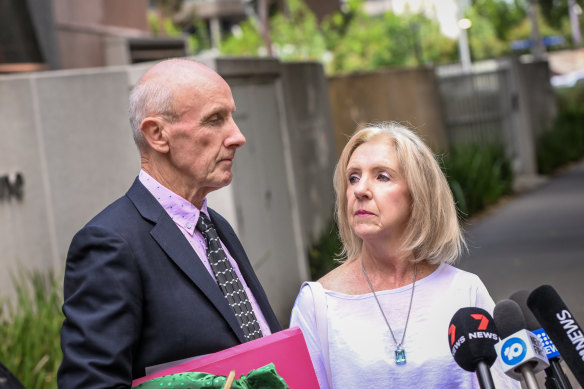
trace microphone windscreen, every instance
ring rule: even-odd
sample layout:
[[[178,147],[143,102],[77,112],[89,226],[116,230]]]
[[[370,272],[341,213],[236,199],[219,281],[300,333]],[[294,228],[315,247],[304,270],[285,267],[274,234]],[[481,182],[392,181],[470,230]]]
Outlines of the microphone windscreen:
[[[534,333],[541,341],[544,347],[548,359],[559,358],[560,355],[557,349],[527,304],[527,301],[530,294],[529,290],[520,290],[511,295],[510,299],[518,303],[524,316],[528,330]]]
[[[493,319],[489,313],[481,308],[474,307],[460,308],[454,315],[451,320],[448,333],[448,339],[451,352],[458,365],[464,370],[472,372],[476,371],[478,363],[482,361],[486,362],[490,367],[498,357],[493,345],[499,341],[497,330]]]
[[[494,319],[501,338],[505,338],[523,329],[526,329],[526,322],[520,307],[516,302],[509,299],[504,299],[497,303],[494,309]]]
[[[580,385],[584,386],[584,332],[578,324],[569,310],[553,287],[546,285],[542,285],[532,291],[526,303],[553,342]]]
[[[527,290],[519,290],[511,295],[509,299],[516,302],[519,306],[524,317],[526,325],[526,329],[530,331],[535,331],[543,328],[527,305],[527,300],[529,296],[530,292]]]

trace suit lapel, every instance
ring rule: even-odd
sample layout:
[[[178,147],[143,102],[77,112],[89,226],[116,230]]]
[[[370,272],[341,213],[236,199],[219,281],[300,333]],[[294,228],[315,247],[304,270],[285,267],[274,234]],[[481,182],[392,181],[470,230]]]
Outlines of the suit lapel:
[[[216,282],[210,275],[192,247],[179,229],[162,207],[137,178],[127,194],[130,199],[144,218],[149,220],[155,224],[150,233],[153,238],[167,255],[205,295],[213,306],[218,310],[242,343],[245,341],[243,333],[232,310]]]

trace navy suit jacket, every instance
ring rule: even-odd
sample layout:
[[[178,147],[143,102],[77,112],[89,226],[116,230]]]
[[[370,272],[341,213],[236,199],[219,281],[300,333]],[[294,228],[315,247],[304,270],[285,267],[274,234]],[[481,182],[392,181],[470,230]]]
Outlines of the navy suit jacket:
[[[63,360],[58,373],[59,388],[90,388],[129,387],[131,380],[145,375],[145,367],[218,351],[243,343],[244,335],[231,309],[218,286],[177,226],[149,191],[137,179],[126,195],[110,205],[79,231],[73,239],[68,253],[65,273],[63,310],[65,318],[61,332]],[[281,328],[240,242],[228,222],[213,210],[209,209],[210,216],[222,241],[236,261],[246,282],[257,301],[272,331],[277,332]]]

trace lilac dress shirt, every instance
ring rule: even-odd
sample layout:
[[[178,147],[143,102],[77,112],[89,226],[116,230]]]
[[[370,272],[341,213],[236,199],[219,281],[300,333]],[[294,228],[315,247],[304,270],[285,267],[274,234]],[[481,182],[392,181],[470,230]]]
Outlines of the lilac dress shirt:
[[[171,191],[158,182],[142,169],[139,174],[139,180],[156,199],[176,224],[196,253],[206,268],[212,278],[216,279],[206,256],[206,244],[203,236],[195,227],[197,223],[200,212],[204,212],[208,217],[207,204],[207,198],[204,199],[201,210],[197,209],[194,205],[185,199]],[[237,264],[223,243],[221,242],[223,249],[241,282],[247,294],[261,329],[264,336],[270,335],[271,331],[259,306],[256,300],[241,274]],[[198,260],[194,256],[192,260]]]

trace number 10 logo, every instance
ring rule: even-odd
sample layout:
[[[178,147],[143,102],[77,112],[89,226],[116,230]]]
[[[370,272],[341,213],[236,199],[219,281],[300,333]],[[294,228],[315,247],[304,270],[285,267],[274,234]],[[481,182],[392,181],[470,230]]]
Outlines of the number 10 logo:
[[[527,350],[525,343],[519,338],[511,338],[506,341],[503,345],[501,349],[503,353],[502,357],[503,361],[508,365],[514,365],[522,361],[526,354]]]

